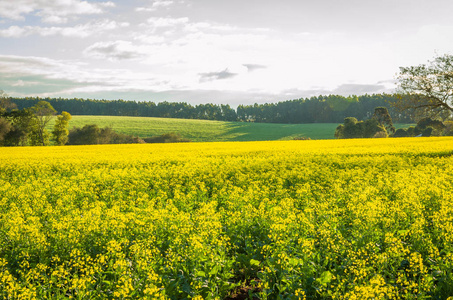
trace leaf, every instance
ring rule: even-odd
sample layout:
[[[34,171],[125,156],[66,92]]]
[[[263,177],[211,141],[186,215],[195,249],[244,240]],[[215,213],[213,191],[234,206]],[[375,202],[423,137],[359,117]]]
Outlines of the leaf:
[[[292,258],[289,260],[289,264],[294,267],[298,265],[303,263],[304,262],[300,259],[296,258]]]
[[[330,283],[333,278],[333,277],[332,273],[328,271],[324,271],[321,275],[317,280],[322,286],[326,286],[329,282]]]
[[[253,259],[250,260],[250,265],[253,266],[259,267],[258,266],[260,265],[260,261]]]
[[[196,274],[197,277],[206,277],[206,273],[203,271],[198,271]]]
[[[221,267],[219,265],[215,265],[211,270],[209,273],[209,275],[215,275],[220,271]]]

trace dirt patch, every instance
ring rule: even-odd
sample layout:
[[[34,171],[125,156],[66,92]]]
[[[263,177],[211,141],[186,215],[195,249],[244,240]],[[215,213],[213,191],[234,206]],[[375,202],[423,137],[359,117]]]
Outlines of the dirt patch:
[[[245,287],[238,288],[232,295],[225,298],[224,300],[247,300],[245,299],[259,300],[260,298],[256,296],[250,296],[261,291],[261,289],[257,287],[253,286],[243,286]]]

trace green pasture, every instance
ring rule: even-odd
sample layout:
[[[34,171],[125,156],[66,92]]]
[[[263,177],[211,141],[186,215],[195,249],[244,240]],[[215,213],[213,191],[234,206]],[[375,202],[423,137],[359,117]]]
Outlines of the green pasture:
[[[254,141],[277,140],[287,140],[299,137],[307,137],[313,139],[333,139],[335,130],[338,124],[336,123],[294,124],[252,123],[244,122],[229,122],[202,120],[196,120],[165,118],[137,117],[113,116],[77,116],[73,116],[69,124],[69,128],[78,127],[82,127],[87,124],[96,124],[100,127],[110,127],[117,132],[137,136],[142,138],[155,136],[173,132],[178,133],[183,137],[195,142],[230,141]],[[51,131],[53,127],[54,121],[48,124],[48,130]]]

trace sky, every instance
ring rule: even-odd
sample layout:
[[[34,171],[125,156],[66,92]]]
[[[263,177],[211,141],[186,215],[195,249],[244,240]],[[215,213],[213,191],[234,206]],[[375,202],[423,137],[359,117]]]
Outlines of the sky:
[[[0,0],[0,89],[15,97],[27,96],[123,100],[186,102],[191,104],[210,103],[233,105],[273,102],[331,94],[346,96],[390,92],[394,91],[399,68],[426,63],[438,55],[453,54],[453,0],[200,0]]]

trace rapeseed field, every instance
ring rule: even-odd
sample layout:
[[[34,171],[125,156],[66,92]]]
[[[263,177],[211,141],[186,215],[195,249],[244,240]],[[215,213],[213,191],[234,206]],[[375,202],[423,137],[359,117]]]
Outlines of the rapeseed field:
[[[446,299],[453,295],[453,138],[390,139],[165,144],[0,148],[0,299],[233,299],[241,293],[260,299]]]

